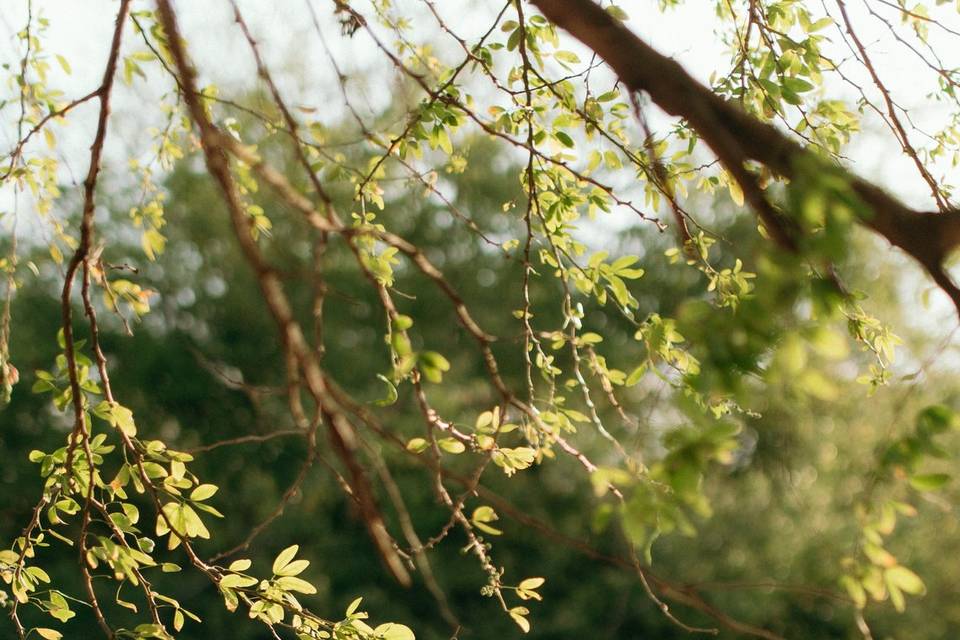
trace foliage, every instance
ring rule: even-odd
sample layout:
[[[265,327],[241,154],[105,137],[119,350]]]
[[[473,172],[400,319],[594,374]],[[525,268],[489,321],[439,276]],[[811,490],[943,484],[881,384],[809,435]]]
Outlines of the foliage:
[[[541,14],[582,9],[580,1],[506,2],[478,38],[463,39],[439,6],[338,1],[312,15],[318,40],[335,23],[347,48],[370,47],[393,68],[379,90],[396,96],[373,118],[363,115],[331,50],[345,115],[335,123],[285,94],[239,6],[231,7],[261,82],[234,95],[198,80],[173,7],[121,0],[101,86],[85,96],[66,101],[50,74],[53,59],[66,75],[80,62],[47,53],[48,19],[28,0],[17,65],[7,65],[13,93],[0,110],[16,129],[0,178],[16,206],[2,264],[7,280],[0,350],[1,400],[18,425],[9,445],[19,526],[0,555],[1,597],[17,635],[56,638],[97,625],[108,638],[172,638],[233,629],[242,613],[276,637],[398,640],[443,633],[570,633],[538,611],[567,589],[587,631],[604,621],[591,581],[627,592],[638,584],[662,617],[641,623],[663,633],[714,632],[713,625],[763,637],[838,625],[818,609],[780,617],[738,600],[711,605],[708,587],[674,582],[673,571],[724,584],[725,575],[777,575],[793,543],[817,565],[794,570],[818,596],[851,613],[840,629],[871,635],[868,612],[889,625],[883,602],[902,614],[909,601],[949,578],[929,555],[900,553],[903,519],[919,516],[922,498],[947,509],[952,487],[943,462],[956,448],[954,400],[922,366],[911,377],[895,376],[894,350],[902,341],[878,314],[898,319],[887,288],[861,281],[860,268],[881,269],[859,227],[871,228],[904,249],[952,296],[938,250],[953,248],[947,227],[927,258],[915,232],[890,227],[879,189],[850,174],[843,155],[867,111],[880,113],[950,224],[952,187],[932,173],[958,150],[952,124],[916,148],[844,1],[831,8],[797,1],[716,3],[717,32],[732,52],[709,90],[759,123],[778,123],[799,146],[783,168],[726,140],[723,121],[664,118],[627,79],[617,80]],[[127,179],[98,190],[116,78],[128,87],[163,87],[148,145],[129,158]],[[924,7],[886,4],[866,12],[933,69],[937,100],[955,104],[953,71],[941,68],[930,29],[948,29]],[[98,117],[83,188],[65,188],[58,134],[85,103],[98,103]],[[819,472],[829,478],[827,489],[809,493],[833,514],[821,531],[795,520],[782,543],[771,532],[792,508],[779,478]],[[626,571],[568,582],[561,573],[579,565],[547,547],[556,541]],[[845,41],[876,91],[869,94],[835,60],[833,37]],[[711,569],[688,566],[690,548],[702,560],[718,538],[735,547]],[[759,540],[740,519],[764,513],[759,495],[780,503]],[[504,615],[497,622],[458,595],[452,589],[488,596]],[[415,584],[418,618],[391,603],[390,591]],[[310,570],[323,544],[331,557],[325,573],[343,582],[336,590]],[[41,234],[17,238],[24,200]],[[611,3],[602,14],[615,34],[630,17]],[[611,225],[626,215],[638,225],[615,244]],[[825,416],[857,437],[825,436],[818,423]],[[855,104],[834,96],[834,81],[859,89]],[[362,584],[370,588],[345,607],[334,599]],[[865,419],[882,420],[897,414],[887,433]],[[412,28],[429,16],[438,33]],[[335,522],[310,523],[310,513],[323,513]],[[455,53],[429,43],[442,37]]]

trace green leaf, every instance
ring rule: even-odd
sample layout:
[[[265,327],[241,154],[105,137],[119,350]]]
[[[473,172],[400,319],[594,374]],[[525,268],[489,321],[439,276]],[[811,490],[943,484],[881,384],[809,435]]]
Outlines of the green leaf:
[[[448,155],[453,153],[452,143],[446,128],[440,128],[436,133],[437,146]]]
[[[623,22],[629,19],[628,15],[623,9],[616,5],[610,5],[604,9],[607,13],[616,19]]]
[[[528,633],[531,627],[529,622],[525,616],[530,613],[526,607],[515,607],[509,610],[509,614],[514,621],[524,633]]]
[[[209,539],[210,533],[195,510],[189,504],[182,504],[181,509],[186,529],[186,534],[190,537],[198,537],[204,539]]]
[[[228,567],[229,570],[235,572],[242,572],[248,570],[252,564],[252,561],[248,559],[238,559],[230,564]]]
[[[734,203],[738,206],[744,206],[744,194],[740,186],[737,181],[731,178],[728,183],[728,188],[730,196]]]
[[[395,623],[385,623],[376,627],[373,632],[375,637],[381,640],[415,640],[415,636],[412,630],[408,627],[404,625]]]
[[[430,351],[426,351],[419,354],[418,359],[421,371],[428,381],[439,384],[442,380],[442,374],[450,370],[450,363],[444,356],[436,352]]]
[[[291,562],[296,555],[299,549],[299,545],[292,545],[281,551],[275,560],[272,567],[272,571],[274,575],[279,575],[282,570]]]
[[[519,43],[521,35],[521,30],[518,28],[512,32],[508,38],[507,45],[508,51],[512,51],[516,49]]]
[[[409,329],[413,326],[414,322],[411,317],[406,315],[399,314],[393,318],[393,331],[404,331]]]
[[[255,578],[238,574],[226,574],[219,583],[222,588],[239,588],[253,586],[259,581]]]
[[[624,384],[629,387],[637,384],[643,377],[647,370],[647,364],[641,364],[632,371],[627,378]]]
[[[345,616],[349,617],[355,612],[356,612],[363,599],[362,597],[358,597],[350,603],[345,612]]]
[[[196,501],[202,501],[212,497],[218,490],[218,486],[211,484],[201,484],[192,491],[190,495],[190,499]]]
[[[554,57],[558,60],[568,63],[572,64],[576,64],[580,62],[579,57],[575,53],[568,51],[559,50],[554,52]]]
[[[518,588],[530,590],[537,589],[545,583],[545,579],[541,577],[534,577],[532,578],[528,578],[520,582]]]
[[[304,559],[298,559],[300,560],[295,560],[286,565],[279,571],[275,572],[276,575],[285,576],[295,576],[301,573],[309,566],[310,562]]]
[[[791,91],[795,93],[801,93],[809,91],[815,88],[814,85],[807,81],[796,77],[789,77],[783,79],[784,86]]]
[[[394,404],[398,398],[398,392],[396,387],[392,381],[382,374],[377,374],[377,378],[381,380],[386,386],[386,396],[373,402],[377,406],[388,406]]]
[[[290,575],[279,578],[276,582],[276,584],[283,589],[287,591],[293,591],[305,594],[313,594],[317,593],[316,588],[310,583],[302,579]]]
[[[418,454],[429,448],[429,443],[426,439],[419,437],[410,439],[406,446],[407,450]]]
[[[72,71],[71,67],[67,59],[63,56],[59,54],[56,54],[56,58],[63,71],[69,75]]]
[[[920,491],[936,491],[943,487],[951,478],[950,474],[942,473],[934,473],[930,474],[919,474],[911,476],[909,480],[911,485],[916,489]]]
[[[458,454],[463,453],[466,449],[464,443],[454,438],[450,437],[446,438],[438,439],[438,444],[443,450],[453,454]]]
[[[950,408],[943,405],[932,405],[922,410],[917,417],[917,431],[922,434],[928,436],[944,432],[960,424],[955,413]]]
[[[905,599],[901,590],[895,585],[888,582],[887,585],[887,590],[892,604],[897,612],[902,613],[905,609]]]
[[[488,534],[497,536],[502,535],[502,531],[488,524],[500,519],[493,508],[488,506],[482,506],[475,509],[471,517],[471,521],[475,527]]]
[[[825,17],[818,20],[810,25],[807,29],[807,33],[812,33],[821,30],[830,26],[834,23],[833,19],[829,17]]]
[[[130,610],[137,614],[138,609],[135,603],[125,601],[119,598],[115,598],[115,603],[122,607]]]
[[[885,571],[885,578],[888,583],[894,585],[901,590],[912,595],[918,595],[925,592],[925,585],[919,576],[909,569],[903,566],[898,565]]]
[[[843,576],[840,580],[840,584],[844,587],[858,609],[861,609],[866,606],[867,600],[866,592],[862,584],[850,576]]]
[[[137,433],[133,415],[131,410],[115,402],[111,402],[104,400],[97,405],[94,409],[94,414],[105,420],[112,426],[118,429],[129,437],[134,437]]]
[[[573,140],[568,134],[563,131],[555,131],[554,135],[565,147],[572,148],[576,145]]]

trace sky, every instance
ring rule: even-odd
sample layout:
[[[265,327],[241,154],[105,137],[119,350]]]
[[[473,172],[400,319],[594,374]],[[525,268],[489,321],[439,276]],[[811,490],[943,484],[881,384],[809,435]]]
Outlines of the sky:
[[[349,77],[350,94],[363,115],[371,115],[387,104],[392,94],[381,85],[392,73],[391,67],[362,32],[349,39],[341,35],[329,0],[239,0],[240,7],[289,103],[319,107],[310,117],[333,124],[344,116],[335,74],[314,29],[306,3],[311,1],[322,24],[324,37],[343,72]],[[51,21],[44,38],[46,50],[69,59],[73,72],[68,76],[54,62],[50,85],[61,88],[65,99],[85,94],[98,86],[108,49],[117,0],[33,0],[33,10]],[[696,77],[706,82],[712,72],[727,65],[730,57],[714,32],[713,1],[687,0],[674,10],[659,11],[656,0],[621,0],[621,5],[632,16],[627,25],[661,52],[676,58]],[[243,90],[255,73],[249,50],[233,20],[228,0],[178,1],[176,5],[191,54],[201,73],[201,82],[216,82],[225,97]],[[865,2],[882,11],[881,0],[847,0],[849,8],[885,82],[921,129],[934,130],[941,126],[946,112],[925,97],[935,86],[935,77],[915,58],[893,43],[882,26],[865,14]],[[153,64],[146,81],[135,81],[130,87],[118,82],[114,98],[114,113],[105,158],[104,181],[124,181],[128,158],[149,145],[148,129],[161,123],[156,111],[143,106],[155,104],[170,84]],[[864,120],[864,132],[846,152],[852,167],[915,207],[933,209],[925,184],[889,135],[882,135],[875,118]],[[67,127],[57,127],[65,184],[79,183],[87,170],[88,148],[95,132],[97,104],[93,101],[75,110]],[[501,5],[488,0],[436,1],[436,5],[450,27],[469,41],[479,36]],[[394,3],[410,13],[414,37],[436,43],[434,53],[449,63],[463,55],[450,39],[438,33],[436,23],[421,0],[400,0]],[[0,63],[16,69],[22,54],[14,34],[25,24],[27,0],[0,0]],[[960,67],[960,38],[935,30],[931,42],[948,68]],[[0,112],[0,157],[15,144],[14,111],[8,106]],[[951,4],[936,15],[960,32],[960,18]],[[936,295],[931,317],[952,320],[952,310]],[[9,186],[0,188],[0,212],[14,209],[15,201]],[[30,234],[29,204],[19,200],[21,233]],[[129,28],[125,35],[124,53],[145,49]],[[829,52],[837,59],[848,57],[834,32],[827,31],[837,44]],[[849,71],[861,85],[870,87],[870,78],[856,69]],[[0,86],[4,98],[16,98],[17,86],[9,84]],[[904,280],[904,296],[915,295],[916,280]],[[827,87],[832,95],[850,97],[847,89],[838,85]],[[566,47],[579,53],[583,61],[590,57],[573,42]],[[136,0],[133,9],[153,8],[151,3]],[[369,13],[368,3],[354,0],[357,8]],[[631,219],[625,214],[613,228]],[[43,149],[41,135],[34,144]]]
[[[240,0],[242,12],[258,39],[267,45],[261,48],[273,70],[296,68],[294,77],[280,73],[283,90],[303,103],[337,107],[335,76],[313,29],[304,0]],[[51,20],[45,39],[49,52],[61,54],[71,61],[72,75],[66,76],[53,64],[54,84],[64,89],[65,97],[81,95],[98,86],[109,43],[117,0],[33,0],[36,11]],[[628,25],[658,50],[679,60],[694,76],[704,81],[729,60],[723,45],[714,34],[713,3],[706,0],[686,0],[679,8],[660,12],[654,0],[620,2],[632,14]],[[253,63],[226,0],[181,1],[176,4],[191,52],[204,78],[226,87],[242,87],[253,74]],[[863,27],[862,38],[868,44],[886,83],[892,88],[900,103],[912,109],[921,128],[939,120],[940,111],[923,98],[933,87],[929,70],[894,46],[876,21],[866,20],[859,2],[850,2],[851,13]],[[865,175],[891,181],[890,190],[918,207],[927,194],[917,175],[910,175],[908,161],[897,157],[896,147],[878,147],[886,142],[869,135],[849,150],[852,164]],[[381,79],[390,68],[361,32],[349,40],[340,36],[328,0],[312,0],[337,61],[347,75]],[[499,6],[492,1],[436,2],[447,23],[468,39],[482,31]],[[21,54],[14,35],[25,22],[26,0],[0,0],[0,63],[16,68]],[[159,92],[141,82],[132,87],[118,87],[115,109],[130,126],[122,135],[131,137],[144,125],[135,118],[145,97]],[[71,119],[81,151],[82,141],[92,139],[97,104],[92,103]],[[412,9],[414,33],[436,34],[436,25],[420,1],[406,0],[396,4]],[[960,67],[960,38],[941,38],[935,32],[933,42],[947,67]],[[358,94],[376,110],[390,95],[370,85]],[[12,146],[15,131],[9,126],[0,127],[0,141],[6,149]],[[145,49],[128,30],[125,51]],[[448,37],[438,51],[460,55]],[[960,30],[958,15],[946,10],[941,14]],[[160,75],[151,73],[148,85],[159,85]],[[150,8],[150,2],[134,2],[135,8]],[[6,87],[6,97],[15,97],[15,87]],[[869,86],[869,79],[861,74],[860,83]],[[331,120],[342,115],[333,109]],[[839,46],[837,58],[845,57]],[[353,79],[354,88],[364,84]],[[574,44],[569,49],[584,52]],[[837,86],[838,95],[847,92]]]

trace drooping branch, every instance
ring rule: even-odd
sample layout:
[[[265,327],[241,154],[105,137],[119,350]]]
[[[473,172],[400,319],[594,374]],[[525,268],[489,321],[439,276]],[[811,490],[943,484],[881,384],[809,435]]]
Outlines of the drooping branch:
[[[339,458],[350,471],[362,518],[385,565],[401,584],[408,586],[412,580],[394,549],[365,472],[356,458],[357,444],[353,426],[330,391],[314,351],[309,346],[295,317],[278,275],[264,260],[259,248],[250,233],[249,221],[243,210],[236,185],[229,168],[227,155],[219,142],[223,137],[212,123],[197,96],[194,71],[187,59],[181,40],[174,12],[168,1],[158,0],[158,10],[180,81],[185,90],[183,95],[191,116],[200,131],[200,138],[209,172],[219,185],[233,225],[236,237],[247,260],[255,271],[264,299],[277,325],[284,350],[302,371],[306,386],[328,428],[331,444]],[[311,430],[311,447],[315,447]]]
[[[744,161],[752,160],[787,178],[798,177],[798,168],[812,155],[809,151],[772,125],[747,114],[734,104],[726,101],[688,74],[680,64],[653,49],[620,22],[591,0],[530,0],[549,19],[602,57],[630,90],[646,92],[655,103],[668,114],[685,119],[735,176],[741,170]],[[960,314],[960,290],[944,270],[943,263],[948,254],[960,244],[960,211],[952,210],[940,214],[913,210],[875,184],[847,172],[850,187],[871,211],[861,222],[911,256],[924,267],[934,280],[950,297]]]
[[[105,360],[97,342],[96,323],[89,300],[90,258],[93,243],[96,187],[102,164],[102,155],[106,137],[111,107],[111,95],[119,57],[123,31],[130,8],[131,0],[122,0],[116,19],[107,62],[101,84],[96,92],[100,104],[96,133],[91,148],[89,169],[85,180],[79,244],[68,266],[61,295],[61,312],[65,357],[67,362],[74,412],[74,424],[67,455],[67,468],[72,468],[72,459],[76,449],[80,447],[89,463],[89,474],[82,517],[82,525],[78,540],[79,561],[89,602],[99,626],[107,638],[114,638],[114,632],[106,620],[95,590],[87,556],[87,537],[93,500],[95,470],[85,418],[84,396],[80,386],[73,333],[71,293],[78,269],[82,269],[82,284],[85,309],[91,321],[95,350],[108,398],[110,391],[108,379],[105,373]],[[148,592],[147,601],[152,602]]]

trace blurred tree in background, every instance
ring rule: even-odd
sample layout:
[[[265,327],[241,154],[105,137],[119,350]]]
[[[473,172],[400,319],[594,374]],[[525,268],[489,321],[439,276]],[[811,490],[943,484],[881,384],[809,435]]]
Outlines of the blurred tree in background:
[[[920,214],[848,171],[842,154],[859,121],[855,108],[828,97],[833,66],[822,30],[842,30],[867,76],[877,77],[843,1],[823,16],[801,2],[718,2],[717,22],[731,44],[733,67],[707,90],[687,75],[666,83],[674,69],[624,30],[624,9],[577,0],[508,3],[450,64],[414,42],[406,6],[335,2],[307,14],[340,30],[349,47],[375,46],[397,69],[379,90],[393,97],[371,117],[360,115],[338,67],[346,114],[325,122],[316,107],[285,101],[238,6],[230,10],[258,67],[259,85],[232,96],[196,81],[169,2],[154,8],[122,0],[103,84],[92,95],[67,103],[48,86],[44,17],[31,5],[13,74],[16,99],[5,102],[18,142],[0,172],[22,226],[28,198],[42,223],[37,238],[12,226],[1,247],[8,280],[0,366],[6,394],[2,426],[2,602],[11,615],[3,633],[48,638],[412,638],[587,637],[944,638],[959,628],[957,497],[950,475],[958,450],[953,330],[936,333],[917,315],[945,307],[916,264],[956,301],[947,269],[955,224],[949,185],[931,174],[960,138],[946,131],[928,148],[912,147],[895,103],[884,120],[934,189],[939,214]],[[168,84],[149,152],[133,152],[129,179],[96,189],[114,75],[134,85],[150,72]],[[54,153],[26,152],[69,111],[94,98],[102,105],[86,183],[67,188]],[[933,45],[925,28],[946,28],[923,11],[889,5],[917,42]],[[619,80],[584,62],[537,8],[606,59]],[[596,33],[660,69],[632,74]],[[877,102],[863,94],[860,110],[882,109],[891,92],[877,79]],[[940,69],[942,99],[952,97],[952,72]],[[494,97],[473,87],[476,80],[492,82]],[[889,254],[888,240],[915,260]],[[440,24],[443,7],[424,5]]]

